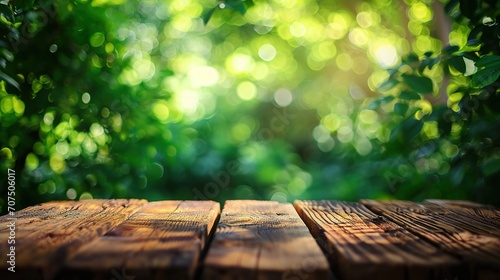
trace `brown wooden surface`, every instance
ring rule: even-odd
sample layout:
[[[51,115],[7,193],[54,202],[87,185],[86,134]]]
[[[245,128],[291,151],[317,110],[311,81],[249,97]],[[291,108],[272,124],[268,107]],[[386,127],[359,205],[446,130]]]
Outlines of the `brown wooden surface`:
[[[462,219],[463,216],[473,220],[475,225],[480,225],[481,229],[485,230],[487,234],[491,234],[500,237],[500,210],[492,206],[484,205],[467,201],[438,200],[425,200],[424,205],[430,209],[437,209],[433,211],[443,212],[443,209],[435,208],[433,205],[441,206],[454,213],[454,214],[458,219]]]
[[[450,210],[448,206],[441,206],[435,203],[426,203],[422,204],[406,201],[381,201],[363,200],[362,203],[370,209],[380,215],[384,215],[391,220],[442,249],[459,257],[468,264],[468,276],[472,279],[500,279],[500,240],[495,232],[495,225],[485,220],[483,215],[474,216],[478,207],[468,207],[476,210],[467,212],[468,214]],[[467,207],[462,203],[460,207]],[[455,205],[450,207],[459,207]]]
[[[204,279],[315,279],[328,279],[329,271],[327,260],[305,225],[294,210],[292,204],[267,201],[227,201],[222,212],[220,221],[205,261],[204,272]]]
[[[120,200],[94,200],[51,202],[26,208],[16,213],[16,237],[15,241],[16,253],[16,273],[7,272],[7,258],[6,254],[8,245],[5,241],[10,233],[7,227],[9,215],[0,217],[0,252],[0,279],[51,279],[60,269],[64,260],[83,245],[104,234],[125,220],[147,202],[143,200]]]
[[[16,274],[8,271],[7,259],[10,216],[0,216],[0,279],[50,279],[54,280],[97,279],[133,280],[148,279],[280,279],[296,280],[333,278],[330,268],[340,280],[363,279],[447,279],[500,280],[500,209],[467,201],[429,200],[419,203],[404,201],[381,201],[361,200],[362,204],[331,201],[295,201],[295,209],[291,204],[266,201],[228,201],[220,215],[220,203],[208,201],[164,201],[148,203],[144,200],[128,200],[118,199],[51,202],[26,208],[16,213]],[[209,240],[216,227],[214,238]],[[327,257],[332,262],[329,268]]]
[[[439,250],[396,224],[382,217],[375,214],[359,203],[353,203],[334,201],[295,201],[294,205],[297,211],[330,258],[334,273],[341,279],[351,280],[380,279],[453,279],[460,274],[458,267],[460,263],[456,258]]]
[[[216,221],[220,212],[220,203],[209,201],[162,201],[149,203],[138,211],[127,220],[109,232],[104,236],[82,247],[65,265],[66,269],[63,279],[110,279],[117,275],[125,275],[136,280],[143,279],[190,279],[194,277],[199,258],[206,243],[209,234]]]

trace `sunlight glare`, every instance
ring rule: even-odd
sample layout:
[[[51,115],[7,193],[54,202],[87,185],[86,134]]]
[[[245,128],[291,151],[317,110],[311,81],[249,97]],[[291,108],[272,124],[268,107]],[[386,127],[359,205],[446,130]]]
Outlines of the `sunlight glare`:
[[[396,50],[394,46],[387,44],[381,44],[376,48],[375,53],[375,59],[378,64],[383,68],[390,68],[396,66],[398,62],[399,58]]]
[[[196,67],[192,69],[188,72],[188,77],[192,86],[196,88],[215,85],[219,80],[219,74],[217,70],[215,68],[207,66],[203,66],[201,67]]]

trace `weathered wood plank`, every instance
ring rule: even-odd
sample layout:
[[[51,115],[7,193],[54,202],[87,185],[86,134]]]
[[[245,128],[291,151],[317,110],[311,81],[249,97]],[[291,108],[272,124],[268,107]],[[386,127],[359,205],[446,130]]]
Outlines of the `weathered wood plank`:
[[[334,273],[341,279],[357,279],[361,280],[370,279],[453,279],[460,274],[458,267],[460,263],[456,258],[440,250],[392,222],[375,214],[359,203],[354,203],[322,200],[324,201],[295,201],[294,206],[314,236],[318,240],[330,259]]]
[[[434,203],[440,205],[444,205],[453,207],[470,208],[479,208],[483,209],[498,210],[496,211],[500,210],[494,207],[495,206],[481,204],[476,202],[461,200],[455,200],[435,199],[427,199],[423,201],[425,202]]]
[[[362,200],[362,203],[373,211],[388,218],[419,236],[426,239],[448,252],[461,257],[468,264],[469,272],[468,276],[472,279],[500,279],[500,239],[491,233],[491,227],[484,228],[485,224],[481,219],[474,219],[466,215],[462,215],[443,207],[430,204],[422,204],[406,201],[382,201]]]
[[[235,201],[226,201],[213,241],[204,264],[204,279],[327,279],[330,274],[327,261],[320,248],[310,234],[306,226],[299,217],[291,204],[271,201]]]
[[[131,200],[120,199],[116,200],[92,200],[51,202],[26,208],[16,213],[16,237],[15,241],[16,257],[16,273],[7,272],[7,254],[0,254],[0,279],[10,279],[50,279],[60,270],[63,260],[70,256],[81,246],[104,234],[125,220],[142,206],[146,204],[146,200]],[[7,226],[9,221],[7,216],[1,216],[0,221],[0,240],[4,240],[9,234]],[[7,242],[0,242],[0,252],[7,252]]]
[[[475,224],[480,224],[481,229],[486,230],[486,234],[491,234],[497,237],[500,237],[500,210],[492,206],[479,204],[474,202],[464,201],[440,200],[425,200],[423,204],[428,208],[435,212],[446,212],[450,211],[454,213],[453,215],[460,219],[473,219]],[[445,208],[446,210],[435,208],[438,206]]]
[[[199,258],[220,213],[220,203],[209,201],[160,201],[149,203],[138,211],[127,220],[103,236],[81,248],[73,257],[66,262],[62,279],[110,279],[117,276],[139,279],[192,279],[195,275]]]

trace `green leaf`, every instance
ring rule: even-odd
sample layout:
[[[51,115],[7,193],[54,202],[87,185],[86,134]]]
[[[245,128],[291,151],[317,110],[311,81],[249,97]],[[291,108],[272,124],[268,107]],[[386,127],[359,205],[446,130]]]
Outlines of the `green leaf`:
[[[405,90],[400,93],[398,97],[400,98],[398,99],[409,100],[420,100],[421,98],[421,96],[417,93],[413,91],[411,91]]]
[[[485,26],[481,24],[477,25],[469,32],[468,39],[469,40],[477,39],[480,40],[480,35],[484,32],[485,28]]]
[[[433,52],[432,51],[428,51],[423,54],[428,58],[430,58],[433,54]]]
[[[229,0],[225,3],[228,7],[228,8],[232,9],[238,12],[243,15],[246,13],[247,9],[245,5],[244,6],[244,1],[240,0]]]
[[[435,64],[439,63],[440,59],[441,58],[437,57],[433,59],[428,59],[430,60],[429,62],[429,66],[428,66],[430,70],[434,65],[437,65]]]
[[[371,101],[368,106],[368,109],[374,110],[379,108],[379,107],[388,103],[394,100],[395,99],[394,96],[388,95],[390,96],[385,96],[377,98]]]
[[[0,71],[0,80],[4,80],[5,81],[16,88],[16,89],[20,90],[20,84],[15,80],[11,77],[4,73]]]
[[[444,53],[451,54],[459,50],[460,48],[457,46],[452,45],[448,45],[444,47],[442,51]]]
[[[476,74],[472,75],[472,82],[475,87],[477,87],[481,88],[491,84],[497,80],[500,76],[500,68],[496,67],[498,68],[486,68],[477,72]]]
[[[477,61],[479,59],[478,55],[474,52],[466,52],[462,54],[464,57],[474,61]]]
[[[438,106],[434,106],[434,107],[431,114],[426,117],[422,118],[422,120],[429,121],[437,121],[438,125],[438,130],[440,135],[449,135],[451,131],[451,128],[453,123],[452,118],[452,114],[456,114],[456,113],[445,105],[440,105]]]
[[[433,84],[431,79],[427,77],[414,75],[407,74],[403,74],[402,76],[403,80],[409,87],[411,89],[419,93],[425,94],[432,93],[433,91]]]
[[[394,106],[394,112],[399,115],[404,116],[408,110],[409,109],[409,105],[405,103],[395,103]]]
[[[466,65],[464,60],[463,57],[458,56],[454,56],[449,59],[448,58],[448,63],[454,68],[462,74],[466,72]]]
[[[209,21],[213,15],[216,9],[220,8],[222,9],[226,7],[229,9],[236,11],[243,15],[246,13],[247,9],[244,3],[247,2],[244,0],[229,0],[225,2],[220,2],[217,6],[207,11],[201,16],[203,20],[204,25],[208,24]],[[248,0],[250,6],[254,3],[250,1],[249,1]]]
[[[500,56],[490,55],[485,55],[475,62],[476,67],[500,67]]]
[[[451,13],[457,5],[459,1],[460,0],[451,0],[445,5],[444,9],[446,13],[446,14],[450,15]]]
[[[399,70],[399,68],[395,68],[391,69],[387,69],[387,73],[391,76],[392,76],[398,72]]]
[[[385,92],[391,89],[398,84],[399,84],[399,81],[395,79],[388,79],[379,86],[378,91],[381,92]]]
[[[415,53],[411,52],[406,58],[406,62],[409,63],[418,62],[419,60],[419,58]]]
[[[209,21],[213,15],[218,6],[216,7],[215,7],[211,9],[210,9],[204,13],[202,14],[202,18],[204,25],[207,25]]]
[[[404,143],[408,143],[414,139],[419,134],[422,129],[424,123],[420,121],[413,118],[409,118],[405,120],[401,123],[401,124],[391,131],[390,140],[393,141],[397,139],[398,139]]]
[[[432,57],[426,57],[421,63],[420,67],[419,68],[419,72],[423,72],[424,71],[426,67],[430,69],[440,61],[440,57],[430,58]]]
[[[14,59],[14,54],[10,51],[6,49],[2,49],[1,48],[0,53],[7,61],[12,62]]]
[[[482,41],[478,39],[471,39],[467,41],[467,45],[470,46],[477,46],[483,43],[482,42]]]
[[[406,121],[402,124],[403,126],[403,132],[405,133],[405,137],[408,142],[414,139],[421,131],[423,126],[423,122],[420,121],[412,118]]]
[[[6,18],[9,22],[14,23],[15,21],[14,14],[10,6],[4,4],[0,4],[0,14]]]

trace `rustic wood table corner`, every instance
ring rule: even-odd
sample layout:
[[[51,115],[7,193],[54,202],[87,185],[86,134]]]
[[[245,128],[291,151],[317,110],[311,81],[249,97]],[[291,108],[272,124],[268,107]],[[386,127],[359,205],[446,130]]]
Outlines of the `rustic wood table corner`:
[[[0,279],[50,279],[61,280],[92,279],[130,280],[149,279],[268,279],[298,280],[315,279],[362,280],[393,279],[500,279],[500,209],[468,201],[428,200],[422,202],[361,200],[356,202],[298,200],[291,204],[271,201],[237,200],[227,201],[222,209],[217,201],[160,201],[152,202],[136,199],[95,200],[55,201],[29,207],[10,215],[0,216]],[[10,242],[13,232],[11,225],[15,225],[15,243]]]

